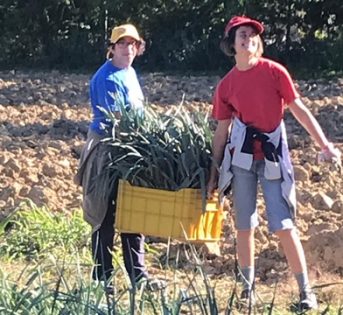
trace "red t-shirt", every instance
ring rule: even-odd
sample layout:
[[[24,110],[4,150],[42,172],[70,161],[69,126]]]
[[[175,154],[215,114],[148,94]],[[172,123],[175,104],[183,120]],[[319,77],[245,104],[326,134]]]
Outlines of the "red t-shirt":
[[[251,69],[244,71],[240,71],[235,67],[221,80],[217,86],[213,99],[213,108],[212,115],[214,119],[221,120],[230,119],[233,117],[237,117],[245,124],[253,127],[262,132],[272,132],[278,127],[283,117],[285,105],[295,100],[299,95],[287,70],[281,64],[265,58],[260,58],[257,64]],[[254,146],[254,158],[257,159],[263,158],[263,154],[259,143]]]

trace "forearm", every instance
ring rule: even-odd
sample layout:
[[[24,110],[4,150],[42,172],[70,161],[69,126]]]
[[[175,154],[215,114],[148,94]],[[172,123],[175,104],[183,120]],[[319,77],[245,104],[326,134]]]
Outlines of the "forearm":
[[[305,106],[299,98],[292,103],[288,105],[292,113],[297,120],[305,129],[322,149],[326,148],[328,146],[329,142],[324,133],[321,127],[316,119],[309,110]]]
[[[223,159],[224,152],[226,140],[223,144],[223,142],[221,138],[219,141],[215,141],[219,139],[216,139],[214,137],[213,141],[213,145],[212,152],[213,150],[212,159],[213,159],[212,162],[211,169],[210,178],[215,179],[217,179],[218,175],[218,169],[220,166]]]
[[[228,121],[221,121],[219,122],[213,138],[212,151],[212,160],[213,158],[210,175],[211,180],[216,180],[218,176],[218,170],[222,162],[224,154],[225,147],[227,142],[228,134],[228,129],[230,124],[230,120],[226,120]]]

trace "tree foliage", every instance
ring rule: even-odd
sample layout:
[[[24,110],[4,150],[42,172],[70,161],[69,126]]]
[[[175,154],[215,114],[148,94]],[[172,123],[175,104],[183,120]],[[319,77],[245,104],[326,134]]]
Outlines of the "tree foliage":
[[[142,68],[152,71],[160,70],[175,71],[215,71],[228,67],[229,63],[227,59],[219,49],[219,44],[225,24],[230,17],[237,14],[244,14],[262,20],[266,28],[264,36],[266,54],[295,68],[305,70],[343,70],[342,54],[343,44],[343,2],[335,0],[228,0],[224,1],[216,0],[121,0],[2,0],[0,7],[0,25],[1,29],[0,42],[2,53],[0,57],[0,68],[17,67],[28,67],[74,69],[84,69],[95,68],[103,61],[109,35],[112,27],[120,23],[130,22],[136,25],[147,42],[147,51],[137,62]]]

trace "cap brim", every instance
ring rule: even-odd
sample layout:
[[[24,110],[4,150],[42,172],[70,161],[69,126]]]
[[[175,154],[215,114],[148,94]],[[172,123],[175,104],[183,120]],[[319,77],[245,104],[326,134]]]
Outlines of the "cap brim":
[[[136,36],[136,35],[129,32],[128,32],[120,34],[115,40],[112,40],[111,38],[111,43],[113,44],[117,42],[119,40],[124,37],[130,37],[139,42],[143,41],[142,40],[142,38]]]
[[[245,25],[249,25],[253,27],[257,32],[259,34],[263,33],[264,32],[264,28],[262,24],[257,21],[252,20],[248,21],[242,21],[231,26],[230,29],[225,32],[225,34],[227,37],[233,28]]]
[[[256,21],[249,21],[251,22],[247,22],[240,25],[250,25],[254,27],[258,32],[258,34],[259,34],[263,33],[264,29],[263,25],[260,23]]]
[[[141,41],[141,38],[138,37],[130,33],[125,33],[121,34],[118,38],[117,41],[122,38],[125,37],[130,37],[136,40],[137,41]]]

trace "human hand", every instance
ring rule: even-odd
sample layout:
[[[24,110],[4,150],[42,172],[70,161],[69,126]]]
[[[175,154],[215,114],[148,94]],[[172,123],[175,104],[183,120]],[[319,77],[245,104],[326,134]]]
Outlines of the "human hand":
[[[218,193],[216,191],[218,185],[217,180],[210,178],[207,185],[207,199],[210,200],[216,199],[218,197]]]
[[[329,162],[333,163],[340,173],[342,174],[343,169],[342,166],[341,155],[341,151],[337,148],[331,143],[329,143],[326,147],[322,149],[322,151],[318,154],[317,158],[317,162],[320,163],[325,162]]]
[[[318,155],[318,159],[317,157],[319,163],[329,161],[327,162],[337,163],[341,164],[341,154],[340,150],[333,145],[333,143],[329,143],[326,147],[324,147]]]

